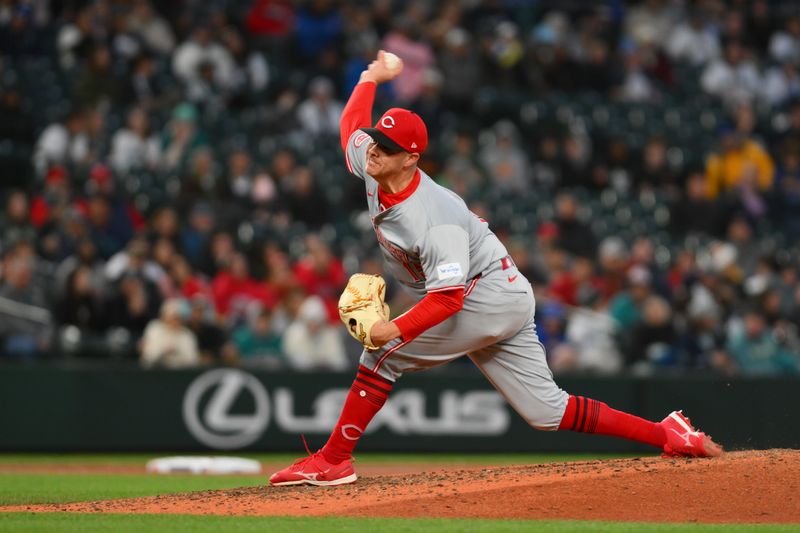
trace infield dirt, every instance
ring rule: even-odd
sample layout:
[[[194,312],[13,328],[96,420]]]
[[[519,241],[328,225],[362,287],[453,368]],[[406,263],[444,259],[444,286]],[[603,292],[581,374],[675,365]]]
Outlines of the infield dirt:
[[[487,518],[528,519],[580,519],[626,521],[730,523],[800,523],[800,450],[768,450],[729,453],[717,459],[674,459],[646,458],[545,464],[541,465],[446,469],[420,466],[412,473],[408,467],[402,467],[402,474],[365,468],[357,484],[338,487],[260,487],[166,495],[132,499],[29,506],[0,507],[0,511],[249,515]]]

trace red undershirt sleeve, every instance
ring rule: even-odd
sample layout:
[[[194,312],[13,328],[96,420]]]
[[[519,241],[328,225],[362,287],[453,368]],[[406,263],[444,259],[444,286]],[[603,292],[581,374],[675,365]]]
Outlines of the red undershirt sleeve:
[[[347,143],[353,133],[359,129],[371,126],[372,114],[372,109],[377,88],[377,84],[373,82],[361,82],[356,85],[344,109],[340,122],[340,139],[343,150],[347,151]]]
[[[393,321],[401,332],[403,340],[407,342],[415,338],[428,329],[442,322],[460,310],[463,306],[464,294],[464,287],[454,287],[453,289],[439,292],[429,293],[419,302],[407,312]]]

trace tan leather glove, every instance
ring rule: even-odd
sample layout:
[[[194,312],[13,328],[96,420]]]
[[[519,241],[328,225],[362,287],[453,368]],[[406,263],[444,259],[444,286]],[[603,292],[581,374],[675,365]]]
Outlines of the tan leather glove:
[[[351,276],[345,289],[340,297],[338,305],[339,314],[349,333],[369,350],[379,348],[373,344],[370,337],[370,331],[375,322],[388,320],[390,311],[388,306],[384,301],[386,285],[384,279],[379,275],[372,275],[359,273]]]

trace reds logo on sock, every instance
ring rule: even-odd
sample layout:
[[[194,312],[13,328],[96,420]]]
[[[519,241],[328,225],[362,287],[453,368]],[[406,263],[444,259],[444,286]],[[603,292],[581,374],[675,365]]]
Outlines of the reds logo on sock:
[[[341,432],[343,437],[348,440],[358,440],[363,432],[363,430],[357,426],[353,424],[346,424],[341,427]],[[348,435],[348,430],[356,432],[355,436]]]

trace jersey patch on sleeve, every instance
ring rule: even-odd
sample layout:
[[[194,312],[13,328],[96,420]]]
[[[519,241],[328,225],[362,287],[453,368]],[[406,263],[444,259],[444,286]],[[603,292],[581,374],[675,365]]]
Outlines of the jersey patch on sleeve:
[[[365,133],[361,133],[355,138],[354,143],[354,148],[358,148],[363,145],[365,141],[366,141],[372,138],[369,135]]]
[[[439,281],[444,279],[460,277],[462,276],[462,271],[461,267],[459,263],[449,263],[445,264],[441,264],[436,267]]]

